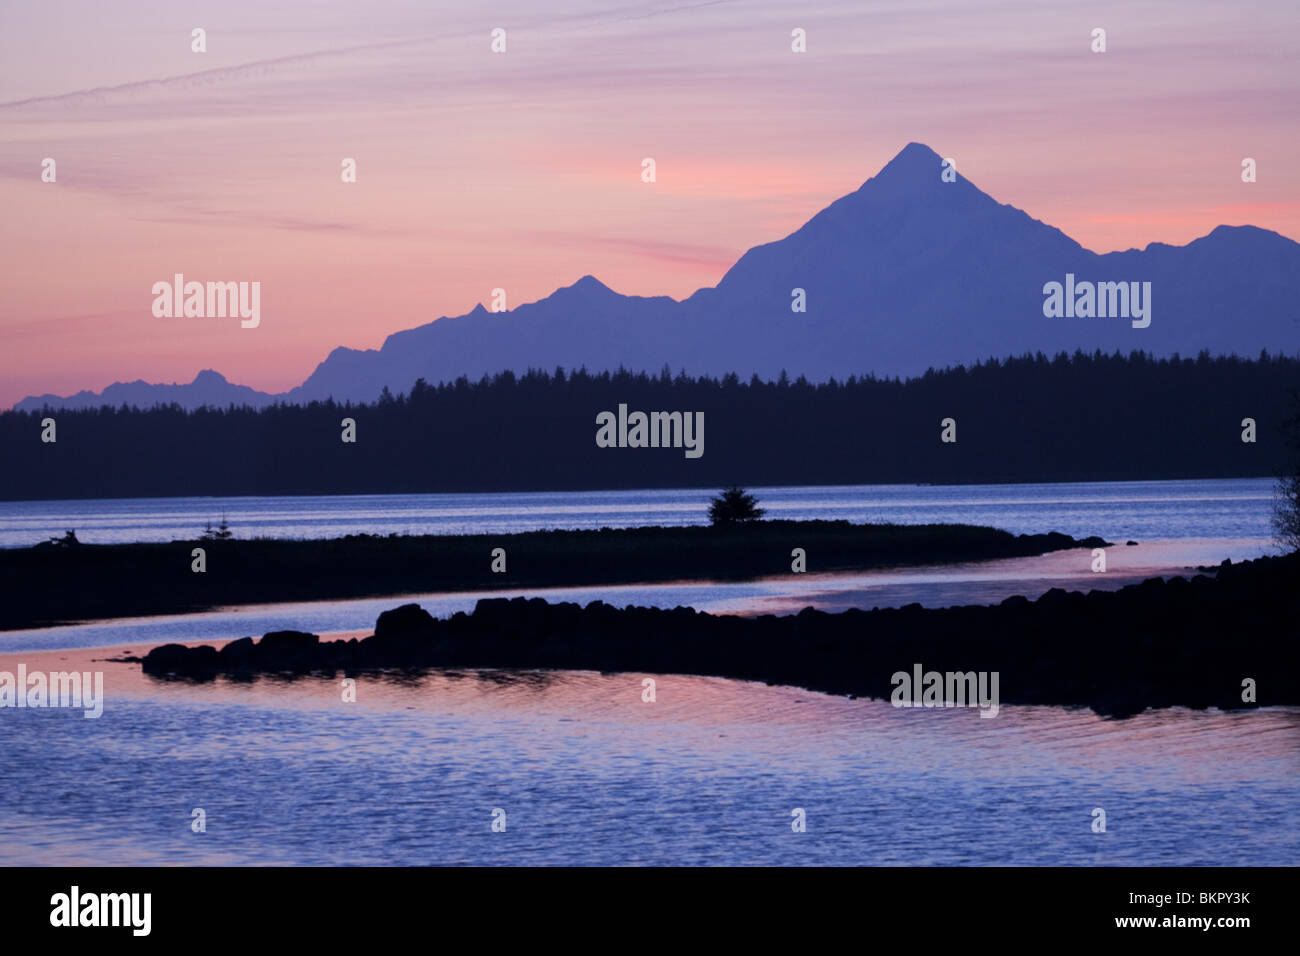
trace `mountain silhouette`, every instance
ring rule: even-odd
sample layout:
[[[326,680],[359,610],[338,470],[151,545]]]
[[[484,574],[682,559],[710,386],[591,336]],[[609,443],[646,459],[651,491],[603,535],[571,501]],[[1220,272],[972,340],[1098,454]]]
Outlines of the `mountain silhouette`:
[[[114,383],[99,393],[84,390],[66,398],[50,394],[28,397],[13,407],[19,410],[28,410],[95,407],[106,405],[117,407],[124,405],[144,408],[175,403],[187,409],[203,407],[226,407],[232,404],[261,408],[281,400],[277,396],[232,383],[215,370],[202,370],[190,384],[152,384],[139,380],[128,383]]]
[[[1298,353],[1300,341],[1300,243],[1253,226],[1222,226],[1183,247],[1154,242],[1145,248],[1097,255],[1057,229],[983,193],[961,174],[945,183],[940,156],[924,144],[911,143],[857,190],[837,200],[786,238],[749,249],[716,285],[685,298],[622,296],[589,275],[539,301],[496,314],[479,306],[464,316],[447,317],[389,336],[379,350],[334,349],[303,384],[277,398],[296,403],[320,399],[371,401],[385,388],[401,393],[422,377],[429,382],[554,366],[657,371],[663,366],[698,374],[776,377],[781,370],[816,381],[858,374],[913,376],[934,368],[1030,352],[1143,350],[1154,355]],[[1049,318],[1044,315],[1044,283],[1064,281],[1068,272],[1081,282],[1151,282],[1151,325],[1138,330],[1125,318]],[[806,312],[791,311],[795,289],[803,289]],[[162,400],[189,401],[199,394],[170,392]],[[47,396],[17,406],[38,407]]]

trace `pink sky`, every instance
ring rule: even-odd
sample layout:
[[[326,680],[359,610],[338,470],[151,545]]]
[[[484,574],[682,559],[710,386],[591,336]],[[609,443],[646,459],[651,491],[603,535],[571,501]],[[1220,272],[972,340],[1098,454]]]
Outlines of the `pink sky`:
[[[682,297],[715,282],[748,247],[784,237],[837,197],[854,190],[911,140],[929,144],[987,193],[1059,228],[1097,252],[1193,239],[1221,224],[1252,224],[1300,238],[1300,4],[1285,2],[961,2],[561,2],[514,0],[492,4],[370,0],[363,4],[69,0],[0,8],[0,226],[5,266],[0,275],[0,407],[35,393],[100,389],[116,380],[187,381],[205,367],[267,392],[298,385],[333,347],[377,348],[389,333],[468,310],[503,286],[511,306],[538,299],[590,272],[621,293]],[[151,286],[179,272],[198,281],[261,281],[262,324],[242,330],[237,320],[154,319]],[[357,159],[358,183],[340,182],[341,158]],[[491,28],[507,29],[507,53],[490,53]],[[1244,156],[1258,160],[1258,183],[1240,182]],[[1092,28],[1107,29],[1108,53],[1090,52]],[[207,29],[207,53],[190,52],[190,30]],[[806,29],[808,53],[791,53],[790,31]],[[57,183],[40,182],[42,158],[56,158]],[[656,159],[658,182],[641,183],[641,159]]]

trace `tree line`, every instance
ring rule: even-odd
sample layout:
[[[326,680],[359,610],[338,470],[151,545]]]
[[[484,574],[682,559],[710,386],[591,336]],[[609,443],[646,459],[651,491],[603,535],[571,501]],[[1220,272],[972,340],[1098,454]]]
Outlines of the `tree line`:
[[[879,483],[957,483],[1277,476],[1290,464],[1283,432],[1300,379],[1300,358],[1276,356],[1175,358],[1078,352],[1049,357],[1040,353],[937,370],[907,380],[861,376],[816,383],[782,374],[776,381],[642,372],[534,371],[430,384],[421,380],[406,394],[385,393],[373,404],[325,403],[185,410],[178,405],[0,413],[0,499],[449,492]],[[706,452],[697,460],[684,457],[680,448],[597,448],[596,416],[621,404],[640,411],[704,412]],[[343,419],[352,419],[355,441],[345,443]],[[944,419],[953,419],[948,442],[940,440]],[[52,417],[55,441],[41,440]]]

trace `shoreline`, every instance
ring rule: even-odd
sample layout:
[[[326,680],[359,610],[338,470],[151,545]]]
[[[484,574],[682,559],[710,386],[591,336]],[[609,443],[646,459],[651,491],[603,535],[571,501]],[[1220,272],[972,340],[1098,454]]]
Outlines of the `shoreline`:
[[[845,572],[1034,556],[1074,548],[1110,546],[1098,536],[1080,539],[1057,533],[1028,535],[969,525],[855,524],[843,521],[764,521],[726,527],[681,526],[464,535],[387,536],[359,535],[317,540],[242,539],[103,545],[50,546],[0,550],[0,580],[12,597],[0,607],[0,632],[121,618],[196,613],[233,606],[531,588],[581,587],[704,581],[740,581],[794,575],[792,553],[802,548],[808,572]],[[196,549],[202,549],[202,572],[197,572]]]
[[[1114,591],[1068,592],[1054,588],[1035,601],[1013,596],[998,605],[923,610],[919,605],[832,614],[808,608],[794,616],[743,618],[677,609],[615,608],[597,600],[585,607],[521,598],[480,600],[474,612],[439,620],[413,603],[380,614],[373,637],[323,642],[314,634],[285,630],[230,642],[223,647],[162,645],[138,660],[144,673],[161,679],[208,681],[220,675],[252,679],[258,675],[357,674],[383,669],[502,668],[681,674],[751,680],[852,697],[891,698],[891,675],[922,666],[929,670],[1000,674],[1001,703],[1085,706],[1102,715],[1126,718],[1150,708],[1181,706],[1230,710],[1300,703],[1300,649],[1293,640],[1300,622],[1299,553],[1221,566],[1210,576],[1155,578]],[[1258,698],[1245,700],[1244,681],[1258,685]]]
[[[187,500],[237,501],[244,499],[287,498],[291,499],[378,498],[421,496],[452,498],[489,495],[504,496],[553,495],[614,493],[698,492],[703,499],[717,493],[718,487],[712,483],[638,484],[613,487],[597,484],[538,489],[465,488],[452,490],[387,492],[312,492],[299,494],[269,495],[258,492],[196,495],[182,492],[141,496],[127,495],[67,497],[63,496],[0,498],[0,506],[11,504],[90,502],[182,501]],[[1147,484],[1175,482],[1257,481],[1277,482],[1277,473],[1266,468],[1254,473],[1222,474],[1217,472],[1144,475],[1135,477],[1115,476],[1052,477],[1043,479],[1015,476],[975,482],[960,479],[910,480],[879,482],[814,481],[783,484],[746,486],[749,491],[759,493],[788,488],[827,490],[846,488],[942,488],[965,487],[991,488],[1025,486]]]

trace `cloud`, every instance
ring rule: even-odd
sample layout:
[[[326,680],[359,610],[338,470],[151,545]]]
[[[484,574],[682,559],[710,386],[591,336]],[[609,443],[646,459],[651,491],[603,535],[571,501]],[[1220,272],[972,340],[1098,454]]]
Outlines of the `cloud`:
[[[360,45],[334,50],[325,50],[261,60],[232,67],[224,67],[173,76],[0,103],[0,110],[14,110],[42,106],[104,106],[145,96],[176,92],[188,93],[235,81],[261,79],[286,70],[335,58],[343,58],[361,52],[397,48],[422,43],[421,37],[402,40]]]
[[[606,236],[578,235],[550,230],[531,230],[527,237],[548,245],[558,245],[576,249],[597,250],[617,249],[627,254],[660,262],[712,269],[725,269],[733,265],[743,251],[732,248],[641,238]]]

